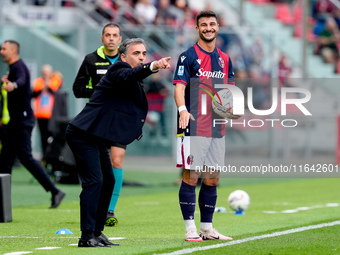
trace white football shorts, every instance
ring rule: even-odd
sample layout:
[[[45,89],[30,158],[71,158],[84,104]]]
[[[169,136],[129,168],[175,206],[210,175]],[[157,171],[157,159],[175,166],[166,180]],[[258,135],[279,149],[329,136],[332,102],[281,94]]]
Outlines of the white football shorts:
[[[177,167],[190,170],[202,170],[204,165],[214,169],[223,169],[224,164],[225,160],[225,137],[217,138],[194,136],[186,136],[182,135],[184,136],[177,137]]]

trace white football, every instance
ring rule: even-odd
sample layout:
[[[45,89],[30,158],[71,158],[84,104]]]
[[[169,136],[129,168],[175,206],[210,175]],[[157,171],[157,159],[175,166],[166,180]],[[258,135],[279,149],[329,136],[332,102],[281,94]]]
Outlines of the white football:
[[[232,210],[237,211],[237,212],[246,210],[248,207],[250,203],[250,198],[246,191],[240,190],[235,190],[230,194],[228,198],[228,202]]]
[[[230,116],[233,106],[233,97],[231,91],[228,89],[223,89],[216,92],[218,93],[214,95],[214,99],[212,102],[212,107],[214,112],[220,116],[224,118],[228,118]]]

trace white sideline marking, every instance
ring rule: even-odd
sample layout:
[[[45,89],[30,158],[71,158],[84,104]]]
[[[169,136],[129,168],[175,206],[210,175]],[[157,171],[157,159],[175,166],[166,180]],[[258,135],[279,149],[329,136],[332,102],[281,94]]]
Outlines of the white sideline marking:
[[[127,238],[125,237],[110,237],[107,239],[112,240],[119,240]]]
[[[309,210],[311,208],[309,207],[299,207],[295,209],[297,210],[301,210],[301,211],[305,210]]]
[[[325,205],[328,207],[338,207],[340,204],[338,203],[329,203]]]
[[[296,228],[283,231],[276,232],[269,234],[260,235],[232,241],[224,243],[220,243],[218,244],[199,247],[189,248],[184,249],[176,251],[170,253],[166,253],[158,254],[159,255],[177,255],[193,253],[193,252],[207,250],[238,244],[255,240],[258,240],[268,238],[285,235],[295,233],[301,232],[309,230],[327,227],[338,225],[340,225],[340,221],[333,221],[333,222],[317,224],[318,225],[311,225],[309,226]]]
[[[264,211],[262,212],[268,214],[285,213],[296,213],[300,211],[303,211],[315,209],[329,207],[339,207],[340,205],[340,203],[328,203],[325,205],[314,205],[310,207],[299,207],[294,209],[290,209],[281,211]]]
[[[299,211],[296,209],[289,209],[287,210],[281,211],[281,213],[295,213]]]
[[[16,252],[6,253],[2,255],[19,255],[33,253],[30,251],[18,251],[20,252]]]
[[[40,248],[34,248],[37,250],[49,250],[58,249],[62,247],[42,247]]]

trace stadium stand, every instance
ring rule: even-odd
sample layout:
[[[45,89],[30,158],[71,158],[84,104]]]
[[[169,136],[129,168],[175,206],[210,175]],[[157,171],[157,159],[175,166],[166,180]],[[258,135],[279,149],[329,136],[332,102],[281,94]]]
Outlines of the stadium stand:
[[[244,11],[243,15],[247,23],[248,24],[256,29],[261,27],[261,31],[267,31],[274,34],[274,41],[279,50],[287,55],[289,59],[299,66],[301,66],[301,53],[302,27],[302,20],[303,12],[300,0],[292,2],[290,5],[281,0],[280,3],[274,3],[269,1],[258,3],[259,2],[249,0],[244,2]],[[316,11],[316,4],[312,0],[310,3],[310,16],[308,20],[307,37],[310,43],[308,46],[308,72],[310,77],[319,78],[323,77],[332,78],[339,77],[336,73],[337,68],[335,65],[323,63],[323,59],[319,56],[314,54],[314,44],[318,39],[318,34],[314,33],[317,27],[319,31],[323,29],[323,25],[315,19],[315,15],[320,17],[320,13]],[[239,5],[238,1],[231,0],[227,2],[237,11]],[[273,32],[280,30],[280,33],[275,33]]]

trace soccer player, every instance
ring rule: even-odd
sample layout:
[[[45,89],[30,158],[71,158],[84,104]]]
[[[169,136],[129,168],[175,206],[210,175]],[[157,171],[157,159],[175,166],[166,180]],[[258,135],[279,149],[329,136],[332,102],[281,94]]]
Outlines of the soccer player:
[[[102,31],[101,41],[104,44],[95,51],[85,56],[85,57],[73,85],[73,89],[74,95],[78,98],[90,98],[95,90],[95,86],[105,74],[108,68],[117,61],[119,57],[118,54],[119,45],[122,40],[119,25],[114,23],[110,23],[105,25]],[[114,226],[119,223],[114,214],[115,209],[123,183],[123,161],[126,149],[126,145],[115,143],[110,147],[110,156],[115,180],[115,184],[111,199],[110,205],[107,213],[106,226]]]
[[[228,55],[216,48],[216,39],[219,28],[216,14],[208,9],[197,14],[196,21],[196,30],[200,36],[198,42],[179,56],[174,78],[175,92],[174,96],[178,111],[178,135],[177,166],[183,168],[183,179],[179,192],[179,202],[186,229],[185,240],[195,242],[206,240],[232,240],[232,238],[223,235],[213,228],[212,223],[217,197],[217,188],[220,172],[209,171],[212,167],[223,166],[225,153],[225,125],[213,125],[213,119],[221,119],[211,110],[212,99],[211,95],[216,94],[219,89],[215,84],[229,84],[234,85],[234,74],[231,61]],[[198,235],[194,220],[196,200],[195,190],[199,176],[203,173],[203,179],[198,198],[201,220],[200,230]],[[230,119],[236,119],[242,116],[230,114]]]

